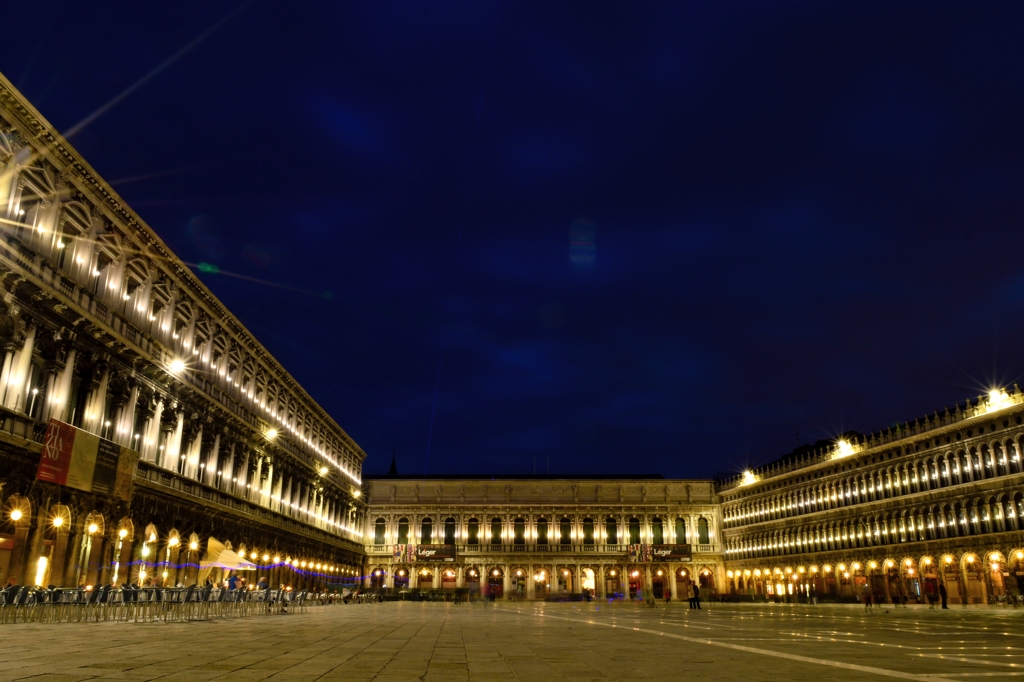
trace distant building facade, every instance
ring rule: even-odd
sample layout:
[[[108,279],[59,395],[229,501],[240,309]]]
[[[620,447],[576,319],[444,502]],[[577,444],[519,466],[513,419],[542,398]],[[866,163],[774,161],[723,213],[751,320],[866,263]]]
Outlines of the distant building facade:
[[[711,480],[667,480],[660,476],[606,477],[384,477],[368,478],[363,487],[368,507],[364,535],[367,560],[365,583],[367,587],[403,589],[460,589],[487,597],[533,599],[585,594],[595,597],[632,596],[678,597],[692,579],[711,589],[722,566],[721,544],[718,535],[720,510]]]

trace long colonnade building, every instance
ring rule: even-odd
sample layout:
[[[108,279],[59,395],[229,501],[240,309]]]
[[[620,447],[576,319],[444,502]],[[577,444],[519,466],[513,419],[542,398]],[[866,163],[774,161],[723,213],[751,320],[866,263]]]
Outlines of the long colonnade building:
[[[157,585],[191,580],[213,537],[255,564],[272,579],[302,585],[335,582],[358,575],[362,559],[361,469],[365,454],[239,322],[6,79],[0,76],[0,344],[4,350],[0,383],[0,576],[30,583],[74,585],[150,579]],[[80,479],[75,486],[36,480],[49,420],[66,423],[118,447],[117,466],[135,468],[128,487],[116,492]]]
[[[1024,397],[1016,385],[1009,392],[1000,389],[952,408],[866,436],[855,434],[799,450],[771,464],[719,483],[728,590],[736,594],[858,597],[866,590],[887,601],[903,599],[923,601],[937,598],[943,585],[952,603],[988,603],[1021,593],[1024,586],[1024,468],[1021,457],[1024,440]]]

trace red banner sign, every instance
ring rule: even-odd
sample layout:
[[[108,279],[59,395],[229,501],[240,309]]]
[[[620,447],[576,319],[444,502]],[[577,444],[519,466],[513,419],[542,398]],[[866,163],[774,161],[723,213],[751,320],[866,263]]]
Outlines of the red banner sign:
[[[108,495],[125,500],[129,498],[132,480],[138,458],[137,453],[116,443],[56,420],[50,420],[45,436],[36,479],[85,491]]]

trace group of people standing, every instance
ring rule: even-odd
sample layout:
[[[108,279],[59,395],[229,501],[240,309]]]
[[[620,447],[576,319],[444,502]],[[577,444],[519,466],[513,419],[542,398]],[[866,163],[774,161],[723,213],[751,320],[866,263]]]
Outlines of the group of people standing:
[[[698,585],[692,582],[687,584],[687,596],[689,603],[689,609],[701,609],[700,600],[700,589]]]
[[[869,585],[865,584],[862,588],[861,599],[865,607],[865,612],[871,612],[875,601],[875,597],[873,592]],[[945,585],[940,583],[938,589],[938,596],[941,601],[941,609],[948,609],[948,594]],[[901,606],[905,608],[908,600],[906,594],[897,594],[892,596],[892,601],[894,608]],[[931,608],[935,608],[936,599],[934,593],[928,592],[927,597]]]

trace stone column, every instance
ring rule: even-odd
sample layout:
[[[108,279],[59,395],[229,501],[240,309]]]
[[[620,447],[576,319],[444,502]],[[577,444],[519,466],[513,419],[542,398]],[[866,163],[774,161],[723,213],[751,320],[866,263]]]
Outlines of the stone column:
[[[22,585],[29,584],[33,577],[30,573],[31,566],[26,566],[26,557],[29,533],[31,525],[31,515],[25,515],[18,522],[14,522],[15,531],[8,571],[8,576],[14,577]]]
[[[649,564],[644,565],[644,580],[645,582],[643,592],[645,598],[653,598],[653,592],[652,588],[653,584],[651,569]]]
[[[218,484],[221,491],[228,492],[233,492],[232,479],[235,475],[234,459],[235,457],[235,444],[232,439],[225,439],[222,443],[224,451],[227,453],[223,459],[223,464],[220,465],[221,476],[219,477]]]
[[[50,554],[49,571],[48,583],[66,587],[64,579],[66,571],[66,563],[74,563],[66,560],[66,551],[69,539],[69,524],[65,523],[62,527],[56,530]]]
[[[525,575],[526,583],[526,598],[531,601],[535,599],[535,569],[531,563]]]
[[[669,575],[668,575],[670,590],[670,594],[672,601],[678,600],[676,579],[677,577],[677,572],[679,568],[677,565],[669,564]]]
[[[163,455],[163,467],[173,471],[180,471],[181,447],[184,425],[184,410],[180,408],[175,411],[176,422],[173,434],[166,446]]]
[[[607,565],[601,563],[595,573],[595,591],[597,599],[604,599],[606,596],[606,577]]]
[[[30,324],[21,350],[15,353],[10,366],[4,401],[4,406],[16,411],[25,411],[27,401],[24,400],[27,387],[36,331],[35,324]]]
[[[502,584],[503,588],[503,598],[507,600],[510,598],[510,585],[511,581],[510,568],[508,564],[502,564],[503,580]]]

